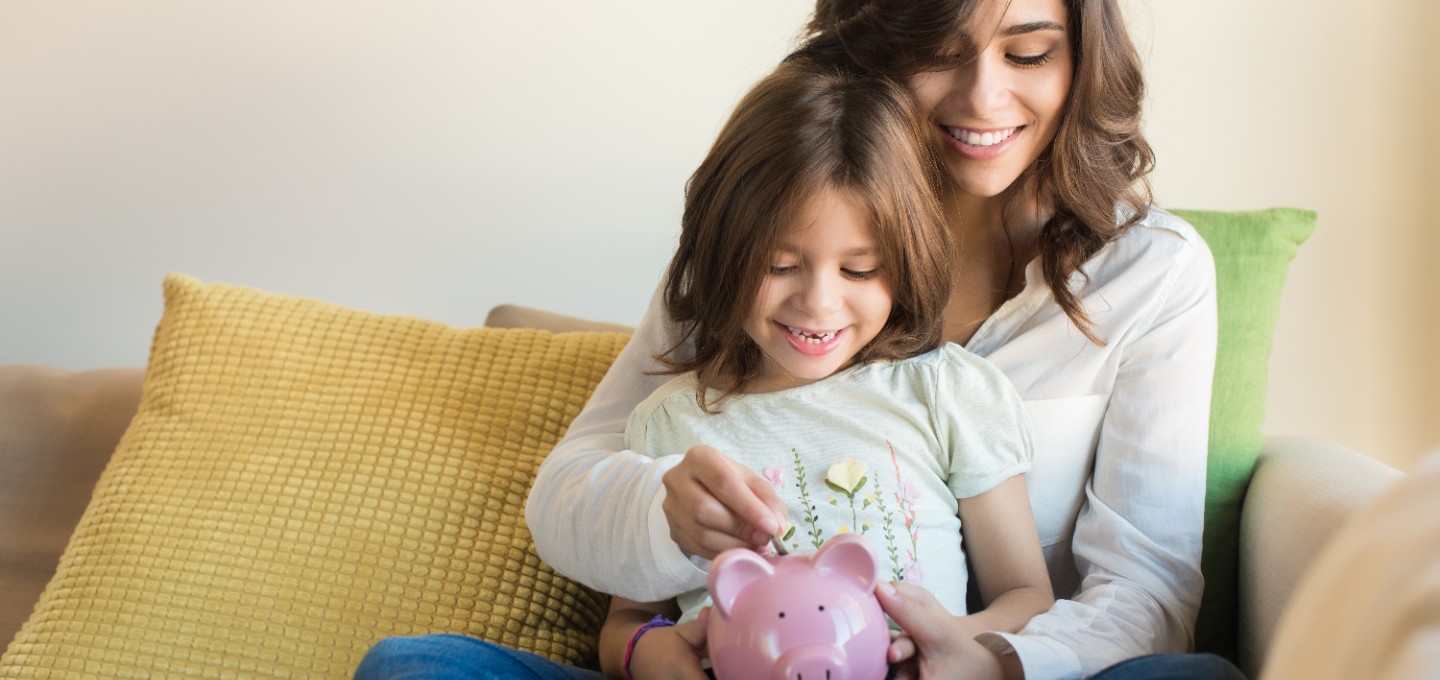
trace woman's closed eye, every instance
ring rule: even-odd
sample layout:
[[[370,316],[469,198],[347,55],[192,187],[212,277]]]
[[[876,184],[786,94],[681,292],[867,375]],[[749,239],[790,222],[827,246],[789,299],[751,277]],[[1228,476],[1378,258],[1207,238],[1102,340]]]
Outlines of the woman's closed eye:
[[[1010,62],[1018,66],[1027,67],[1037,67],[1045,64],[1053,58],[1053,50],[1031,55],[1007,54],[1006,57]]]

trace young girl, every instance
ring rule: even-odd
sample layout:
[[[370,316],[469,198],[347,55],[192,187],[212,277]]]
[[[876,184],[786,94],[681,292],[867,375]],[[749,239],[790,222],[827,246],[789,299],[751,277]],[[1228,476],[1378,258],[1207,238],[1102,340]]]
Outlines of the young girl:
[[[969,623],[973,631],[1016,630],[1054,602],[1023,480],[1032,456],[1028,426],[1017,394],[999,371],[954,344],[942,346],[943,312],[951,286],[951,248],[932,188],[937,183],[905,90],[887,79],[843,74],[807,61],[783,64],[743,99],[688,186],[680,243],[662,287],[666,310],[692,352],[669,352],[656,357],[675,377],[638,405],[625,428],[625,448],[654,458],[698,448],[723,452],[773,485],[791,523],[780,539],[792,550],[815,549],[836,533],[857,533],[870,540],[886,578],[922,585],[954,616],[966,616],[967,574],[962,532],[988,607]],[[666,614],[693,621],[708,602],[703,565],[692,565],[688,589],[673,603],[641,604],[615,597],[602,642],[602,667],[613,676],[659,677],[678,668],[701,669],[693,631],[671,629]]]

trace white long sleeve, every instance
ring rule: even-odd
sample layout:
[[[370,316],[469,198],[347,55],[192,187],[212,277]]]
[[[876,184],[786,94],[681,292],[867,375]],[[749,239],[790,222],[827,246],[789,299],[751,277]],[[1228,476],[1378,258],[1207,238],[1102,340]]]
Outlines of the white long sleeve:
[[[661,505],[664,495],[662,474],[679,462],[682,451],[655,459],[624,450],[624,427],[634,407],[669,378],[651,374],[660,367],[653,355],[671,348],[676,340],[673,324],[668,324],[658,288],[636,332],[562,439],[540,466],[526,503],[526,516],[539,556],[553,568],[572,579],[601,591],[639,601],[662,601],[705,584],[705,573],[693,565],[670,537]]]

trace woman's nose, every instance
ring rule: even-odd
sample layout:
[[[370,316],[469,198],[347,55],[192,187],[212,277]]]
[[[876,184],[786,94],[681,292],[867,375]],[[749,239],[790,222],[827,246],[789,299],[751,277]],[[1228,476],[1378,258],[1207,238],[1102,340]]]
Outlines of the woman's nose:
[[[956,82],[956,95],[967,105],[970,114],[979,119],[988,119],[999,110],[1008,95],[1008,86],[1003,69],[998,67],[989,56],[982,54],[960,67]]]

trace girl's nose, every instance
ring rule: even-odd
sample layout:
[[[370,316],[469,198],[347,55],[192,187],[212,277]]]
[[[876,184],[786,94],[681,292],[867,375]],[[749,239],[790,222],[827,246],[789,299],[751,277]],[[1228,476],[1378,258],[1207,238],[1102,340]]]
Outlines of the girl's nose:
[[[802,311],[812,316],[819,317],[839,309],[842,303],[842,298],[839,282],[832,277],[819,273],[811,273],[805,277],[797,296],[797,302]]]

